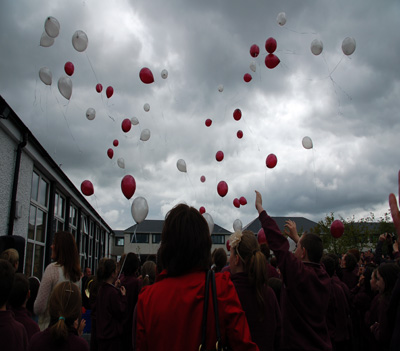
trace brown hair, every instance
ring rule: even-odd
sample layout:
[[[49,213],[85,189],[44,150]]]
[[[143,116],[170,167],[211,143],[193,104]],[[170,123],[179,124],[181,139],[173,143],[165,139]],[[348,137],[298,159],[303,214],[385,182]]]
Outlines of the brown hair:
[[[55,232],[54,241],[54,247],[55,261],[63,267],[65,277],[73,282],[79,281],[81,277],[81,270],[79,260],[79,256],[75,240],[73,236],[70,232],[63,231]]]
[[[81,317],[81,293],[78,287],[73,283],[66,281],[67,282],[62,282],[56,285],[50,296],[49,303],[49,312],[51,320],[49,328],[53,340],[59,343],[65,342],[68,338],[69,334],[69,330],[77,319]]]
[[[212,253],[212,261],[215,265],[216,267],[215,272],[221,272],[222,269],[226,266],[227,262],[227,255],[224,248],[216,248]]]
[[[255,287],[260,321],[264,319],[266,303],[264,299],[264,287],[267,282],[267,262],[263,253],[261,252],[259,244],[256,237],[252,231],[244,230],[240,241],[236,247],[235,246],[236,253],[242,261],[249,280],[250,285]]]
[[[179,204],[169,211],[165,219],[159,251],[162,267],[167,270],[169,276],[179,276],[189,272],[195,269],[201,269],[205,270],[209,269],[211,260],[211,247],[212,243],[207,222],[198,210],[185,204]]]

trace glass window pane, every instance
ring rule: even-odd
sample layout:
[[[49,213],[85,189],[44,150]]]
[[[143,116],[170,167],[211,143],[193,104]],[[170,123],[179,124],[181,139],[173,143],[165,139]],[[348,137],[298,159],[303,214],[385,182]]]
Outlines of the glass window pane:
[[[58,211],[59,195],[58,193],[55,194],[54,207],[54,214],[57,215]]]
[[[149,235],[147,234],[136,234],[136,238],[132,233],[131,238],[131,243],[149,243]]]
[[[161,239],[161,234],[153,234],[152,237],[152,243],[160,243]]]
[[[33,250],[33,244],[29,242],[28,241],[26,248],[25,267],[25,274],[28,278],[29,277],[32,275],[32,268]]]
[[[31,189],[31,199],[37,201],[38,194],[39,176],[37,173],[33,172],[32,178]]]
[[[38,241],[44,243],[45,241],[45,237],[46,227],[45,229],[46,221],[46,213],[39,209],[37,209],[36,231],[36,241]]]
[[[35,207],[31,205],[30,208],[29,220],[28,227],[28,239],[34,240],[35,229],[36,215],[36,207]]]
[[[38,201],[39,203],[47,208],[48,202],[48,184],[42,177],[40,180],[39,193],[39,197]]]
[[[35,255],[34,260],[33,275],[39,278],[40,279],[42,278],[43,266],[44,250],[44,246],[39,245],[35,245]]]
[[[61,196],[60,195],[59,201],[58,214],[61,218],[65,219],[65,202],[63,197]]]

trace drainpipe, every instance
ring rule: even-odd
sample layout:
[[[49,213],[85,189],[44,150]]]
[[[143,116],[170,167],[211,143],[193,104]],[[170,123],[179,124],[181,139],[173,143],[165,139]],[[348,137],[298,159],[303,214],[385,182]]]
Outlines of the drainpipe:
[[[28,138],[28,133],[24,133],[26,134],[23,134],[23,141],[18,144],[16,158],[14,175],[12,193],[11,204],[10,209],[9,220],[8,231],[8,235],[13,235],[14,222],[15,218],[16,208],[16,200],[18,187],[18,183],[20,167],[21,158],[22,150],[27,144]]]

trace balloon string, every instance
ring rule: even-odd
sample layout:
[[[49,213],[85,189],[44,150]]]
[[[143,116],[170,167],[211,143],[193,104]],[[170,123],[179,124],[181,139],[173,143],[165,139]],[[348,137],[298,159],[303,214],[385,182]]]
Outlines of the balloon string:
[[[74,142],[80,154],[81,153],[82,155],[82,151],[79,146],[72,132],[68,121],[66,115],[62,109],[61,110],[61,105],[56,95],[54,95],[65,121],[66,121],[67,127]],[[66,106],[66,110],[68,110],[69,104],[69,100]]]

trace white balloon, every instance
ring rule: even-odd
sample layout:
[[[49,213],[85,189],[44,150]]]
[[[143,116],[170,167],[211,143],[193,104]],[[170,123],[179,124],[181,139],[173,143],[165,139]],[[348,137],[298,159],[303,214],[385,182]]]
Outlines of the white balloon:
[[[313,143],[310,137],[307,136],[302,139],[302,144],[305,149],[309,149],[313,148]]]
[[[353,54],[356,48],[356,44],[355,39],[351,37],[348,37],[344,39],[342,43],[342,50],[345,55],[349,55]]]
[[[314,39],[311,43],[311,52],[315,55],[320,55],[323,50],[323,42],[318,39]]]
[[[214,226],[214,222],[212,217],[209,213],[205,212],[204,214],[203,212],[203,216],[206,220],[209,228],[210,236],[213,232]]]
[[[179,159],[177,162],[177,167],[179,171],[183,172],[187,172],[186,165],[185,161],[183,159]]]
[[[146,199],[142,197],[137,197],[133,202],[131,208],[131,210],[132,216],[136,223],[139,224],[144,221],[148,214],[149,210],[148,204]]]
[[[72,44],[76,51],[81,52],[85,51],[88,45],[88,38],[85,32],[81,31],[82,30],[77,30],[74,34],[72,38]]]
[[[143,107],[145,112],[148,112],[150,109],[150,105],[147,103],[145,103]]]
[[[124,169],[125,167],[125,163],[123,158],[118,158],[117,163],[120,168]]]
[[[141,133],[140,140],[145,141],[149,140],[150,136],[150,130],[148,129],[144,129]]]
[[[286,23],[286,16],[285,12],[280,12],[277,17],[277,23],[281,26],[285,25]]]
[[[72,94],[72,82],[70,78],[66,76],[62,76],[64,77],[59,78],[58,83],[58,88],[61,94],[62,95],[67,99],[69,100]]]
[[[93,120],[95,118],[96,112],[94,108],[88,108],[86,112],[86,116],[88,120]]]
[[[131,120],[132,125],[138,125],[139,123],[139,119],[138,121],[137,117],[132,117]]]
[[[249,66],[252,71],[255,72],[256,72],[256,65],[255,61],[253,61],[249,64],[251,65]]]
[[[295,251],[297,246],[295,242],[289,237],[287,239],[289,243],[289,250],[290,252],[294,252]]]
[[[224,88],[224,87],[221,83],[218,87],[218,91],[221,92],[223,92]]]
[[[233,228],[235,232],[238,231],[242,231],[242,223],[240,219],[236,219],[233,223]]]
[[[54,38],[55,38],[59,35],[60,25],[60,24],[56,18],[49,16],[45,21],[44,27],[45,31],[49,37]]]
[[[42,34],[40,41],[40,46],[45,47],[49,47],[53,45],[54,43],[54,38],[49,37],[45,31]]]
[[[163,69],[161,73],[161,77],[164,79],[166,79],[168,76],[168,71],[165,69]]]
[[[42,82],[47,85],[51,85],[52,83],[52,74],[49,68],[45,67],[42,67],[39,71],[39,76]]]

